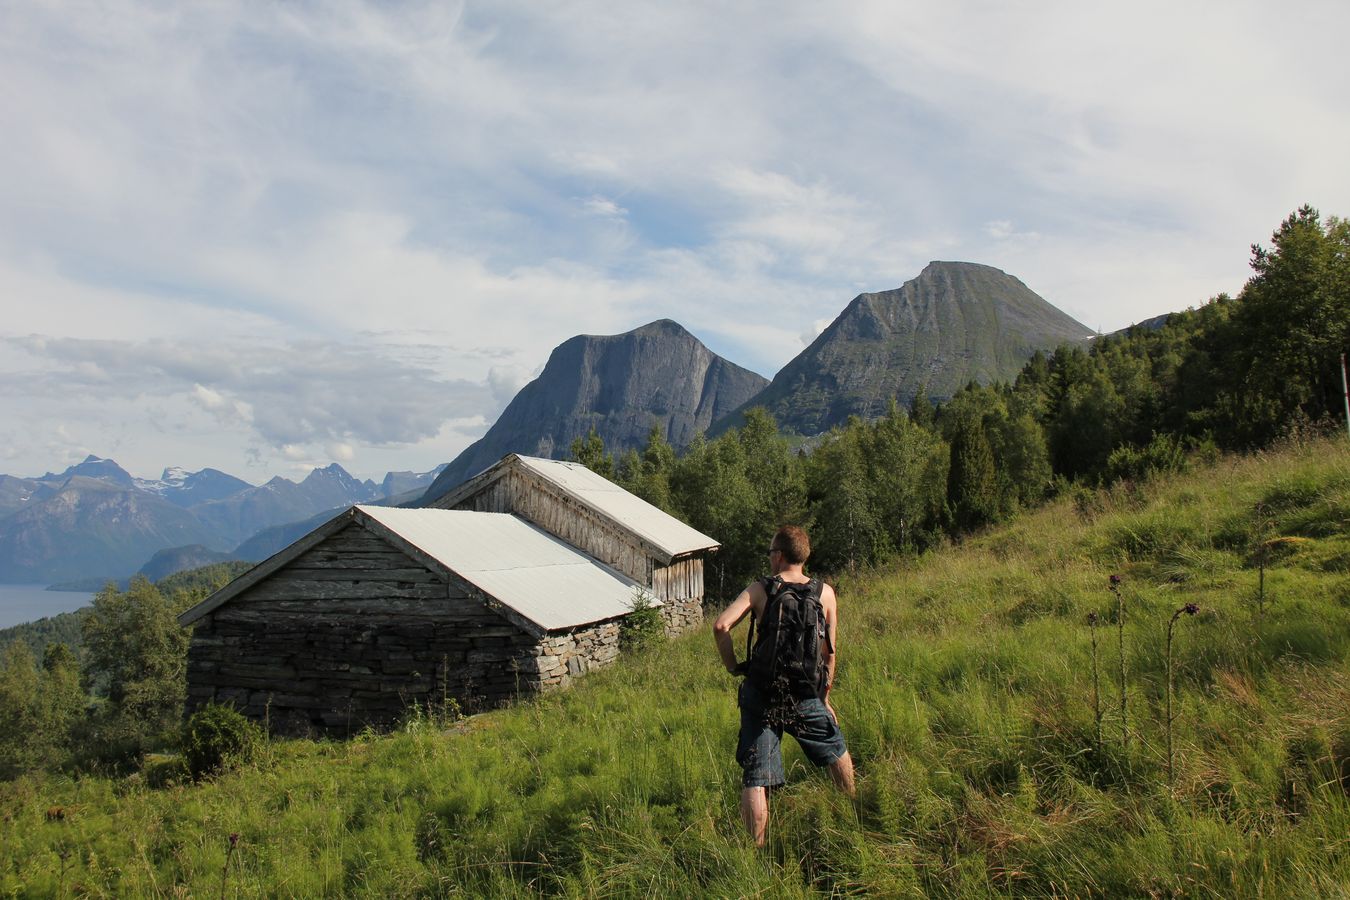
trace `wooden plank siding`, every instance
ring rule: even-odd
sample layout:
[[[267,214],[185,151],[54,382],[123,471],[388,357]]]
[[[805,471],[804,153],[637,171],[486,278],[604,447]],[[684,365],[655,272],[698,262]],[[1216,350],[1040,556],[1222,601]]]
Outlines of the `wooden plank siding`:
[[[662,601],[662,612],[666,633],[672,637],[683,633],[697,626],[703,619],[702,609],[703,587],[703,559],[698,556],[674,561],[668,566],[657,566],[653,568],[651,585],[653,594]]]
[[[281,733],[348,733],[368,725],[384,728],[396,722],[410,703],[440,702],[447,696],[470,708],[497,705],[541,680],[529,662],[541,652],[537,641],[484,603],[471,586],[457,578],[429,569],[354,523],[326,539],[198,622],[189,648],[189,711],[207,702],[228,702]]]
[[[701,599],[703,595],[703,559],[699,557],[676,560],[668,566],[653,566],[651,588],[654,595],[662,601],[674,601],[686,599]]]

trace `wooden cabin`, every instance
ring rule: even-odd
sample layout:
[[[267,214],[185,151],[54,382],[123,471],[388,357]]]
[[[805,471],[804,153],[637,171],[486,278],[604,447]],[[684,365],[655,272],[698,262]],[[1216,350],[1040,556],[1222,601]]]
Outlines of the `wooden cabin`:
[[[535,524],[648,587],[661,604],[669,633],[679,633],[701,622],[704,591],[704,558],[719,547],[716,541],[578,463],[512,454],[430,503],[431,507],[515,514]]]
[[[642,593],[662,610],[669,632],[681,631],[701,618],[701,574],[701,557],[657,551],[660,594],[650,578],[634,578],[633,533],[576,496],[558,494],[551,481],[538,487],[549,496],[531,501],[526,485],[513,488],[515,500],[553,524],[556,532],[517,512],[434,508],[352,507],[179,616],[180,623],[194,628],[188,656],[188,712],[210,702],[230,704],[279,733],[349,735],[367,726],[386,728],[404,716],[410,704],[440,704],[451,698],[470,710],[498,705],[513,697],[556,688],[618,657],[620,623]],[[703,553],[716,548],[715,542],[623,491],[631,509],[645,522],[665,517],[693,534]],[[605,549],[629,563],[628,571],[585,551],[585,546]],[[659,537],[668,542],[674,530],[667,522]]]

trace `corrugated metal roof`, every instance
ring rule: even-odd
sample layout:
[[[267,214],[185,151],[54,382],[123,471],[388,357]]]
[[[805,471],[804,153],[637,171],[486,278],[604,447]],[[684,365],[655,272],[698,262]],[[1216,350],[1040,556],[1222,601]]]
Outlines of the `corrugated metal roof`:
[[[637,583],[529,523],[511,514],[425,508],[417,509],[359,506],[359,510],[495,599],[546,630],[570,628],[626,614],[630,611]]]
[[[537,473],[673,557],[690,552],[719,547],[718,542],[653,505],[600,476],[578,463],[523,456],[518,457],[524,466]]]

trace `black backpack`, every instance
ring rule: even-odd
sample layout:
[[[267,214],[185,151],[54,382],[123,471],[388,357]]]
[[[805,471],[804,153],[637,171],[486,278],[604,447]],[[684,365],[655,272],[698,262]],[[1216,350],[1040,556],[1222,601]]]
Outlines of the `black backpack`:
[[[759,638],[755,639],[756,621],[753,611],[747,641],[746,677],[771,696],[800,700],[812,697],[823,697],[827,672],[821,658],[821,645],[824,641],[833,653],[821,599],[823,584],[817,578],[803,584],[786,582],[776,576],[762,580],[768,598],[759,625]]]

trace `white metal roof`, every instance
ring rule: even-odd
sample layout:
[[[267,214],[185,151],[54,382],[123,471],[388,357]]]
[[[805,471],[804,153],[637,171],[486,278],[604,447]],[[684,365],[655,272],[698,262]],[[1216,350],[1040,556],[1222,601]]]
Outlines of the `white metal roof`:
[[[630,612],[637,583],[529,523],[511,514],[428,508],[410,509],[359,505],[358,510],[428,555],[485,593],[546,630],[565,629],[623,615]],[[654,606],[660,602],[649,597]]]
[[[520,455],[519,460],[526,467],[559,486],[565,491],[673,557],[695,551],[720,547],[718,542],[644,500],[577,463]]]

